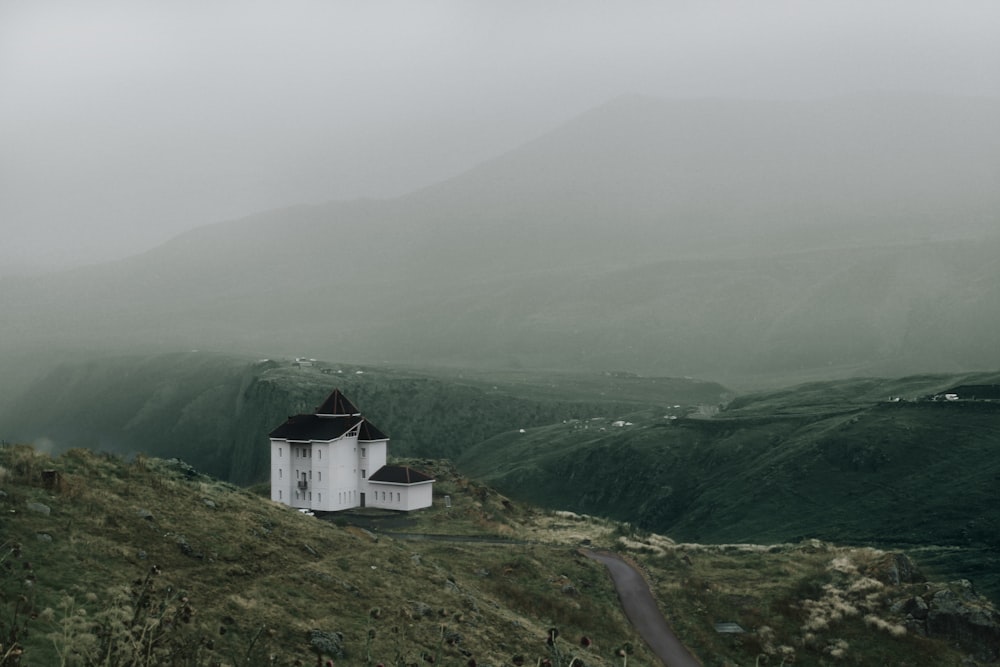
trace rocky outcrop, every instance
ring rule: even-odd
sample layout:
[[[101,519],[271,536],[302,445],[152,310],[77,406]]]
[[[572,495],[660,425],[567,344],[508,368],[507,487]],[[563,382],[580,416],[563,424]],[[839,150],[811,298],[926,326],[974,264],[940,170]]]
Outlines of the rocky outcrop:
[[[993,662],[1000,660],[1000,612],[985,598],[977,594],[968,580],[962,580],[945,584],[926,585],[922,593],[899,599],[891,607],[892,612],[904,617],[904,625],[912,632],[933,638],[942,638],[956,643],[980,661]]]

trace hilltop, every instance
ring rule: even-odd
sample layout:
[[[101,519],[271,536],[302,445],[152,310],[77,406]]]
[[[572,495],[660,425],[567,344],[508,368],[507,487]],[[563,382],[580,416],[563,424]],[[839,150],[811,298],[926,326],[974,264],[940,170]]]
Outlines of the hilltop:
[[[351,515],[318,520],[201,474],[181,461],[139,458],[130,461],[77,449],[53,459],[22,446],[0,447],[4,542],[0,575],[4,664],[39,665],[64,664],[293,665],[328,659],[351,665],[520,665],[546,658],[564,666],[576,655],[585,665],[654,664],[624,617],[603,567],[581,554],[581,547],[612,547],[641,565],[681,637],[709,665],[747,664],[765,659],[828,665],[845,658],[853,664],[965,665],[969,655],[995,659],[999,648],[996,611],[965,584],[924,583],[912,562],[902,554],[836,547],[816,541],[770,547],[684,545],[620,525],[569,513],[546,513],[512,501],[460,475],[446,463],[432,463],[438,491],[452,500],[407,519],[406,531],[493,538],[488,542],[405,540],[386,533],[394,518],[374,517],[376,532],[355,526]],[[747,632],[735,636],[714,631],[715,622],[739,623]],[[555,642],[547,646],[552,627],[560,630]]]

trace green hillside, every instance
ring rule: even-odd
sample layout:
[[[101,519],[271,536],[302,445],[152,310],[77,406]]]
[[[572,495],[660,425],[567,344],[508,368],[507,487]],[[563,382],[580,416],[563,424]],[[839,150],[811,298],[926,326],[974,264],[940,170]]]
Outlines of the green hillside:
[[[430,464],[437,481],[435,507],[409,516],[332,516],[318,520],[203,475],[181,462],[140,457],[131,461],[78,449],[53,459],[24,446],[0,446],[0,566],[0,663],[3,667],[182,665],[189,667],[323,664],[406,667],[430,663],[462,667],[526,665],[646,666],[658,663],[625,618],[604,567],[584,555],[581,544],[615,549],[641,565],[681,638],[708,667],[794,660],[798,664],[905,664],[917,667],[956,667],[995,657],[1000,649],[1000,615],[962,583],[926,582],[904,554],[835,547],[815,541],[769,548],[679,545],[657,535],[637,535],[627,527],[567,513],[545,513],[508,499],[462,476],[447,464]],[[393,527],[404,519],[408,532],[449,534],[458,538],[408,540],[356,527],[360,518]],[[721,621],[743,624],[742,635],[719,634],[713,626]]]
[[[1000,599],[1000,540],[1000,403],[916,400],[958,385],[996,383],[996,374],[817,383],[780,391],[736,398],[722,413],[675,415],[643,410],[627,417],[629,425],[607,419],[575,421],[500,435],[464,452],[457,465],[509,494],[539,504],[614,517],[678,539],[703,542],[779,542],[812,537],[850,543],[945,547],[928,555],[950,574],[966,576]]]
[[[525,372],[500,374],[417,371],[318,362],[302,369],[289,360],[264,361],[196,352],[139,357],[116,357],[63,365],[27,388],[0,417],[0,438],[10,441],[31,441],[58,453],[77,446],[127,455],[138,453],[166,457],[179,457],[207,473],[235,483],[248,484],[265,480],[269,469],[267,434],[292,414],[311,411],[335,388],[341,388],[390,438],[393,455],[456,458],[464,449],[502,432],[598,415],[615,415],[654,405],[717,403],[729,394],[716,383],[668,378],[642,378],[625,374],[552,374]]]

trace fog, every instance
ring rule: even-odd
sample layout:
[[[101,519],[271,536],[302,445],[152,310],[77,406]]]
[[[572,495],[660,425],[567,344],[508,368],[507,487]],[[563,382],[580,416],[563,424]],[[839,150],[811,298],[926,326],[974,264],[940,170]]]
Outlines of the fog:
[[[994,2],[579,2],[160,2],[63,2],[7,0],[0,9],[0,274],[35,272],[118,258],[146,250],[192,227],[292,204],[400,195],[459,174],[617,96],[634,93],[669,98],[814,99],[866,91],[910,91],[1000,97],[1000,5]]]

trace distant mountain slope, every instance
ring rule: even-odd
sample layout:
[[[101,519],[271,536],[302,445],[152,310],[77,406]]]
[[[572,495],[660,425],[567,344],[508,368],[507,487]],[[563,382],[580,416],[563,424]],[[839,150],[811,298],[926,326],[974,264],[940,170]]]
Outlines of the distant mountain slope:
[[[915,400],[964,384],[996,384],[1000,374],[930,376],[888,380],[871,379],[813,384],[738,398],[714,418],[680,418],[644,410],[627,418],[632,424],[613,424],[611,420],[581,421],[504,434],[467,450],[457,465],[512,496],[544,505],[616,517],[680,540],[709,542],[784,541],[813,537],[851,543],[944,545],[968,550],[978,583],[1000,596],[996,553],[1000,531],[1000,402]]]
[[[236,357],[195,352],[144,357],[120,357],[63,365],[28,388],[0,418],[0,440],[29,441],[59,452],[76,446],[128,455],[138,453],[183,459],[204,472],[241,484],[266,481],[269,468],[267,434],[292,414],[311,411],[335,388],[339,388],[391,439],[390,456],[457,457],[463,449],[513,428],[526,428],[597,415],[613,416],[656,405],[718,403],[729,393],[719,384],[678,379],[621,377],[568,374],[549,376],[547,385],[539,386],[529,377],[494,379],[487,375],[466,379],[387,369],[322,363],[310,368],[296,368],[288,361],[252,361]]]
[[[459,177],[397,199],[296,207],[201,228],[137,257],[61,274],[0,280],[0,357],[52,356],[69,349],[144,352],[195,348],[312,355],[360,360],[489,366],[642,370],[649,374],[742,377],[766,373],[896,373],[1000,366],[1000,351],[992,344],[999,310],[1000,101],[928,96],[862,96],[813,102],[671,101],[626,96]]]

